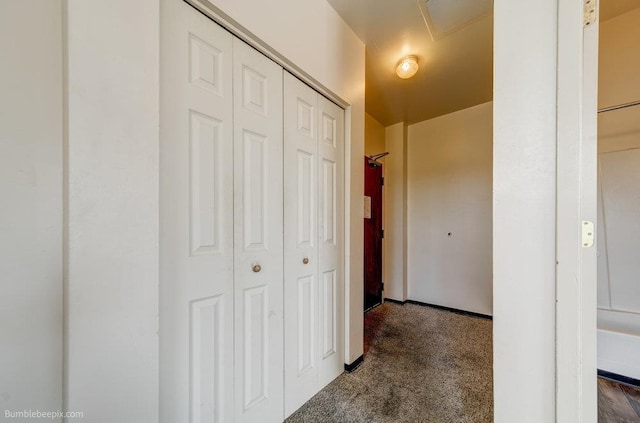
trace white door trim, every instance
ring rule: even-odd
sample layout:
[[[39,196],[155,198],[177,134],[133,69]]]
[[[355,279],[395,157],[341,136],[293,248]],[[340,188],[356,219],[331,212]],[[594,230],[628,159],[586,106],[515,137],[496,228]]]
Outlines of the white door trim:
[[[597,315],[596,292],[596,246],[584,246],[582,240],[583,222],[597,222],[597,99],[598,39],[598,21],[584,28],[583,21],[583,1],[559,0],[558,22],[557,199],[556,339],[556,422],[597,422],[596,351],[596,319]]]

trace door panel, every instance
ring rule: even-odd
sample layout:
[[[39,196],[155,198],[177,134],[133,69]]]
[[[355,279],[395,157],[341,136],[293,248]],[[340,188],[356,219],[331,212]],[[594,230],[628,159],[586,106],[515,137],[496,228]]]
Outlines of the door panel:
[[[318,180],[319,202],[319,232],[321,239],[319,246],[319,266],[318,273],[321,277],[322,282],[319,301],[319,311],[321,356],[319,372],[320,390],[344,371],[344,257],[344,190],[344,110],[318,94],[318,113],[321,130],[318,146],[319,160],[322,164],[322,175]]]
[[[282,68],[238,39],[233,38],[234,127],[234,161],[235,253],[234,259],[235,279],[235,381],[235,422],[279,422],[283,420],[283,355],[283,191]]]
[[[370,197],[370,216],[364,218],[364,309],[367,310],[381,303],[382,299],[382,196],[382,166],[371,167],[366,157],[364,162],[365,172],[365,196]]]
[[[289,415],[341,373],[344,369],[343,336],[344,319],[343,314],[344,289],[343,276],[343,218],[340,212],[343,206],[343,177],[344,111],[289,74],[285,73],[285,175],[284,197],[285,201],[285,339],[285,416]]]
[[[229,158],[233,156],[232,91],[232,36],[181,1],[165,0],[162,24],[162,86],[161,116],[160,221],[161,229],[160,252],[161,277],[160,318],[160,390],[161,422],[188,422],[233,421],[233,391],[224,388],[233,385],[233,190],[233,164]]]
[[[317,276],[318,272],[317,217],[318,208],[317,201],[317,133],[317,93],[286,72],[284,82],[284,117],[285,139],[284,159],[286,164],[284,184],[285,222],[284,230],[285,254],[285,364],[285,416],[290,415],[318,391],[318,356],[317,351],[318,295]]]

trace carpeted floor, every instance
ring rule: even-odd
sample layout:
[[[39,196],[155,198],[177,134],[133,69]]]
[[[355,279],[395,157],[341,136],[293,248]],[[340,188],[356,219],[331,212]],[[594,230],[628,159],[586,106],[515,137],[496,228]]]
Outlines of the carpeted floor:
[[[410,304],[400,305],[387,302],[367,313],[365,320],[365,362],[354,372],[340,376],[287,419],[288,423],[314,423],[318,422],[363,423],[383,422],[486,423],[493,421],[492,372],[492,321],[485,319],[465,316],[428,307]]]

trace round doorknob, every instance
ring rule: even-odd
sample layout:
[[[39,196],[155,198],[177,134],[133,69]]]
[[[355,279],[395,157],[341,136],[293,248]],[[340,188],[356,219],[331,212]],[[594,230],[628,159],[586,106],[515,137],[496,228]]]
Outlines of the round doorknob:
[[[309,260],[306,256],[305,259],[304,257],[302,261],[303,263],[304,264],[308,264],[309,262]]]
[[[258,264],[257,264],[252,267],[253,272],[257,273],[261,271],[261,266]]]

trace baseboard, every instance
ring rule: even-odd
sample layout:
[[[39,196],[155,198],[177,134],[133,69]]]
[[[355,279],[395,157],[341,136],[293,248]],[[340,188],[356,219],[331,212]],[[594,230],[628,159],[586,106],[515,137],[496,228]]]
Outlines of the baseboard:
[[[403,305],[407,302],[406,301],[402,301],[389,298],[386,298],[385,297],[384,302],[388,302],[396,304]]]
[[[640,388],[640,380],[625,376],[609,372],[604,370],[598,369],[597,371],[598,377],[599,377],[619,383],[626,385],[632,386],[633,387]]]
[[[453,308],[444,306],[427,303],[408,299],[406,303],[423,306],[429,307],[442,310],[451,312],[457,314],[468,316],[481,318],[490,320],[494,320],[492,316],[474,312],[463,310]]]
[[[352,372],[356,369],[362,364],[364,360],[364,356],[362,355],[356,359],[353,363],[349,364],[345,363],[344,368],[347,373],[351,373]]]

